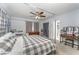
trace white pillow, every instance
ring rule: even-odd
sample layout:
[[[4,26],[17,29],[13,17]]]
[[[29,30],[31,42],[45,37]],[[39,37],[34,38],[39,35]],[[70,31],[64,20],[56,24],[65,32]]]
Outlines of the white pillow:
[[[12,33],[11,37],[15,37],[17,35],[14,33]]]
[[[0,39],[0,43],[3,42],[5,41],[2,39]]]
[[[11,32],[4,35],[5,36],[0,37],[0,41],[9,39],[11,37],[12,33]]]
[[[11,37],[12,33],[11,32],[4,35],[5,40],[6,39],[10,39],[8,38]]]
[[[1,37],[0,38],[0,42],[1,42],[7,38],[3,36]]]
[[[0,48],[0,54],[2,54],[6,53],[5,50]]]
[[[3,42],[5,40],[9,40],[11,38],[15,37],[15,33],[12,33],[10,32],[4,35],[5,36],[0,37],[0,42]]]

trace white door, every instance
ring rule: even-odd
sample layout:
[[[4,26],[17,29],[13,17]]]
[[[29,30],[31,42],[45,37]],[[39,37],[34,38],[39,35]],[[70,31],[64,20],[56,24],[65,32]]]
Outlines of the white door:
[[[56,24],[55,22],[56,26],[56,40],[59,40],[60,38],[60,20],[56,20]]]

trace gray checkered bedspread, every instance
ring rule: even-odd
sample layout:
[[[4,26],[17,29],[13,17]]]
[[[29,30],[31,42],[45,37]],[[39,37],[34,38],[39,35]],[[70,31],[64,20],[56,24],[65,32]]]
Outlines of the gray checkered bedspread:
[[[33,35],[31,36],[23,36],[23,37],[25,44],[25,48],[24,46],[25,50],[24,48],[24,54],[29,55],[45,55],[55,50],[56,50],[55,44],[51,41],[53,40],[50,40],[41,36],[36,35],[38,36],[34,35],[36,36]]]
[[[11,50],[15,43],[16,39],[12,38],[13,39],[8,39],[1,42],[0,43],[0,55],[6,54],[11,51]]]

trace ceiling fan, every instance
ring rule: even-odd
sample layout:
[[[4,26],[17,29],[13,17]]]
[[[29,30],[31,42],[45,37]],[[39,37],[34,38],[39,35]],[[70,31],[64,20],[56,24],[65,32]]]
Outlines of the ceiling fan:
[[[37,12],[39,11],[35,12],[29,12],[35,16],[35,19],[45,18],[46,16],[45,17],[44,12],[40,11],[42,12]]]
[[[48,17],[46,14],[46,16],[44,15],[45,12],[48,13],[52,15],[57,15],[49,11],[38,7],[33,5],[34,4],[24,3],[26,6],[29,6],[29,8],[32,8],[30,9],[37,12],[30,12],[32,15],[35,15],[30,17],[35,17],[35,19],[38,19],[43,18],[44,19]],[[38,9],[40,10],[36,11],[36,9]],[[44,12],[42,11],[46,11]]]

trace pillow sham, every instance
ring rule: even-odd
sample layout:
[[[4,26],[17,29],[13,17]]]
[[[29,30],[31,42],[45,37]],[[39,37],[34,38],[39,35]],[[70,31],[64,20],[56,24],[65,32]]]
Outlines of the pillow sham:
[[[7,40],[15,37],[15,33],[10,33],[12,32],[5,34],[4,36],[0,37],[0,41],[3,40]]]

